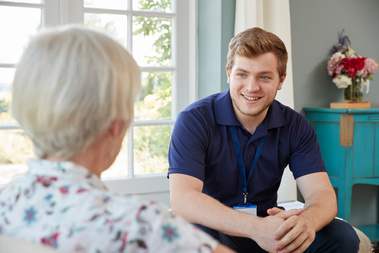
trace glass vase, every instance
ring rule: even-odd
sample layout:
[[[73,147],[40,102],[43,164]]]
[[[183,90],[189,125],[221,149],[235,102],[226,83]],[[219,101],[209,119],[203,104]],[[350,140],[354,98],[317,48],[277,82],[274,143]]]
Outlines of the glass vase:
[[[352,102],[362,102],[363,95],[361,87],[361,80],[357,78],[352,78],[352,84],[345,88],[344,97],[345,101]]]

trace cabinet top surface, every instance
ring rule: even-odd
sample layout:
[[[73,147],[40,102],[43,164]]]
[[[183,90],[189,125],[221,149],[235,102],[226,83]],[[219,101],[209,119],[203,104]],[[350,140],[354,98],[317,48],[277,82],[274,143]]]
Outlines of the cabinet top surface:
[[[362,114],[375,113],[379,113],[379,108],[363,109],[339,109],[321,108],[310,108],[307,107],[303,108],[305,112],[321,112],[325,113],[350,114]]]

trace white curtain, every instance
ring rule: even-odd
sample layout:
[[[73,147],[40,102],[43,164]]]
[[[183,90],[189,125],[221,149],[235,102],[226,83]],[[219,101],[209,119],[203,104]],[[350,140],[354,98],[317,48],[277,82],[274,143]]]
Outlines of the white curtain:
[[[282,103],[294,109],[293,82],[292,72],[291,45],[291,38],[290,15],[289,0],[236,0],[235,27],[235,35],[248,28],[255,27],[259,27],[275,34],[282,39],[286,46],[289,56],[287,67],[287,76],[282,89],[277,94],[276,99]],[[286,168],[278,195],[278,201],[297,200],[296,182],[288,168]]]

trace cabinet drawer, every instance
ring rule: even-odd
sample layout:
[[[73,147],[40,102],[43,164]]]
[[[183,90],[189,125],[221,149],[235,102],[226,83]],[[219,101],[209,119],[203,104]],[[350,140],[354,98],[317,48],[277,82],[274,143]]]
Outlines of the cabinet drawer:
[[[354,122],[360,123],[364,122],[371,123],[371,122],[373,123],[378,122],[379,124],[379,115],[377,114],[355,114],[354,117]]]

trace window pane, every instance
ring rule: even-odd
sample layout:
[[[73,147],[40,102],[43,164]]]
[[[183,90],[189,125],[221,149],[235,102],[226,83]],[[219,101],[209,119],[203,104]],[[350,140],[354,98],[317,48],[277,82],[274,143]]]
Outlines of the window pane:
[[[30,35],[32,35],[41,25],[41,9],[37,8],[11,7],[4,6],[0,6],[0,32],[1,36],[0,45],[0,63],[16,63],[21,55],[23,48],[28,41]]]
[[[84,0],[84,7],[98,8],[109,9],[119,9],[126,10],[127,8],[127,0]]]
[[[139,17],[135,16],[133,19],[133,29],[134,33],[133,40],[133,55],[140,66],[171,66],[172,62],[171,57],[171,41],[172,21],[169,19],[146,17]]]
[[[127,177],[128,175],[128,161],[127,138],[125,137],[123,141],[121,149],[115,161],[109,169],[105,171],[101,174],[101,178],[108,178],[123,177]]]
[[[126,31],[127,23],[127,17],[124,15],[106,14],[84,13],[84,23],[86,27],[102,32],[104,32],[113,38],[126,47],[127,45],[126,41],[127,37],[127,29]]]
[[[133,0],[133,9],[136,10],[147,10],[151,11],[168,12],[172,12],[172,5],[170,0],[157,0],[151,1],[153,0],[148,1],[144,0]]]
[[[135,119],[139,120],[170,119],[172,110],[171,104],[172,100],[171,91],[171,72],[142,72],[142,91],[141,96],[135,105]]]
[[[34,157],[32,149],[32,144],[30,138],[26,136],[22,130],[2,130],[0,133],[0,185],[8,182],[15,176],[24,173],[27,169],[26,164],[26,160]]]
[[[161,126],[150,126],[134,127],[134,175],[150,174],[159,173],[163,173],[167,172],[168,168],[168,149],[171,135],[172,127],[170,126]]]
[[[11,85],[13,78],[15,70],[16,69],[8,68],[0,68],[0,123],[7,123],[14,122],[14,119],[11,117],[10,112],[11,89]]]

